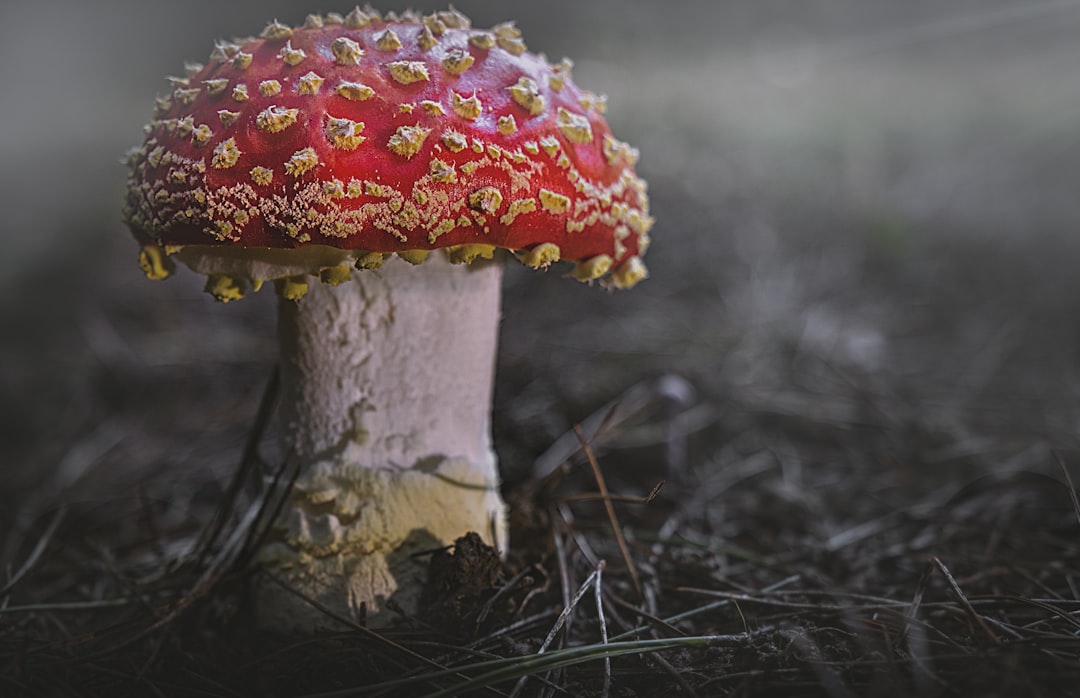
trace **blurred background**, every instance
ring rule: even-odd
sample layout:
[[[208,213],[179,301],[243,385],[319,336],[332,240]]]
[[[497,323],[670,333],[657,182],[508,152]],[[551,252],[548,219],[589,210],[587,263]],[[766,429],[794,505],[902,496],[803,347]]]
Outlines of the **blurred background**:
[[[880,429],[892,451],[941,449],[940,464],[986,456],[996,468],[1042,464],[1049,447],[1073,449],[1080,404],[1077,351],[1080,94],[1080,2],[988,0],[671,0],[661,3],[578,0],[533,2],[457,1],[478,27],[516,18],[532,51],[574,58],[576,82],[609,97],[609,120],[616,134],[641,148],[640,174],[649,181],[656,223],[648,281],[629,293],[614,293],[515,268],[508,272],[495,427],[508,478],[526,477],[533,459],[570,426],[638,382],[666,374],[682,375],[692,390],[684,401],[710,405],[696,428],[710,435],[693,458],[708,458],[733,440],[747,414],[794,421],[809,429]],[[182,74],[184,61],[205,61],[215,38],[256,33],[272,18],[299,24],[309,11],[347,11],[350,6],[255,0],[7,2],[0,28],[0,238],[0,393],[0,490],[6,498],[51,497],[75,487],[90,502],[108,487],[150,487],[148,471],[169,472],[212,501],[217,485],[199,491],[199,471],[215,483],[231,470],[275,358],[273,294],[221,307],[200,293],[201,280],[183,270],[167,283],[148,283],[135,266],[136,248],[120,221],[125,150],[137,144],[167,75]],[[421,0],[412,7],[425,12],[444,6]]]

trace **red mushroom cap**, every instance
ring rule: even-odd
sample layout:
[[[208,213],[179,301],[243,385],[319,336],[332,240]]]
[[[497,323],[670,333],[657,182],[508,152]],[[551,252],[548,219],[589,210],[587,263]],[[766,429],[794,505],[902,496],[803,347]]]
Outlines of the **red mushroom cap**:
[[[504,247],[534,268],[560,259],[579,262],[574,275],[587,281],[612,271],[612,285],[628,288],[646,275],[641,261],[651,224],[645,183],[633,171],[638,151],[613,137],[604,117],[605,100],[573,84],[568,60],[555,65],[528,51],[512,23],[478,31],[457,11],[383,18],[357,9],[345,16],[312,17],[297,29],[273,21],[258,38],[218,44],[206,66],[190,67],[188,77],[173,79],[174,93],[159,102],[144,145],[132,155],[126,220],[139,240],[170,253],[187,246],[294,249],[320,245],[350,251],[356,260],[369,253],[405,253],[449,247],[462,262]]]

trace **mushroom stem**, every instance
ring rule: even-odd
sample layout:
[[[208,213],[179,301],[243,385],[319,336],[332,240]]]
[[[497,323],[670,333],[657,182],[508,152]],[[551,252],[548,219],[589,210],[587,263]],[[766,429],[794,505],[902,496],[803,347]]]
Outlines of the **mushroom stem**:
[[[353,281],[336,286],[315,283],[300,302],[281,301],[279,316],[282,369],[284,456],[300,473],[277,524],[273,542],[263,548],[261,561],[290,587],[351,618],[364,606],[370,624],[379,625],[393,618],[386,601],[413,612],[425,573],[426,559],[411,554],[447,545],[472,530],[503,551],[506,545],[504,507],[498,491],[498,473],[490,436],[490,407],[498,327],[501,268],[499,264],[452,265],[438,254],[416,267],[394,258],[378,270],[355,273]],[[268,583],[259,589],[259,622],[275,629],[310,629],[331,624],[331,620],[278,586]]]

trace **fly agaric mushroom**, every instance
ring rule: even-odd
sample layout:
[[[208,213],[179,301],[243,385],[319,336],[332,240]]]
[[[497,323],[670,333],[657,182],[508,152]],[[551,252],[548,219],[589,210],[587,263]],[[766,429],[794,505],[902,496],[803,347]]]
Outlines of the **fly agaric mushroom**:
[[[529,267],[544,269],[563,259],[574,263],[570,276],[627,289],[647,276],[642,260],[651,224],[644,183],[633,171],[638,152],[612,136],[603,116],[605,100],[573,84],[567,59],[555,65],[528,51],[512,22],[480,31],[454,9],[422,17],[354,10],[347,15],[310,16],[300,28],[273,22],[256,38],[217,43],[206,66],[193,65],[159,104],[143,145],[132,154],[125,220],[142,246],[139,265],[152,280],[169,276],[175,258],[207,278],[206,290],[220,301],[233,300],[271,280],[279,296],[284,451],[299,477],[260,560],[291,586],[335,610],[353,613],[363,605],[376,624],[389,598],[409,609],[423,573],[408,553],[447,544],[471,530],[505,551],[506,530],[490,433],[490,403],[499,311],[500,273],[496,250],[507,250]],[[296,598],[269,585],[261,593],[259,615],[276,627],[312,627],[321,617]]]

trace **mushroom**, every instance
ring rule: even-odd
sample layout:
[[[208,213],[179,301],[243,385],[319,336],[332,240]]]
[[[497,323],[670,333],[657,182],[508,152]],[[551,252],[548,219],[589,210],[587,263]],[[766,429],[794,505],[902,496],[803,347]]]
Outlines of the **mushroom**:
[[[347,15],[310,16],[300,28],[273,21],[258,38],[217,43],[205,66],[192,66],[158,102],[143,145],[132,152],[125,220],[141,245],[140,266],[152,280],[170,276],[176,259],[207,278],[206,290],[219,301],[235,300],[271,281],[279,297],[284,456],[299,475],[259,560],[284,583],[340,613],[366,611],[369,622],[384,622],[389,600],[408,610],[414,605],[423,571],[411,553],[446,545],[471,530],[505,552],[507,532],[490,432],[490,405],[499,315],[500,249],[538,270],[569,260],[573,278],[627,289],[647,276],[642,260],[651,226],[645,184],[633,171],[638,151],[613,137],[604,117],[605,99],[575,86],[567,59],[554,65],[527,50],[512,22],[479,31],[458,11],[396,16],[355,9]],[[276,584],[259,587],[258,614],[266,625],[309,629],[323,622],[320,614]]]

